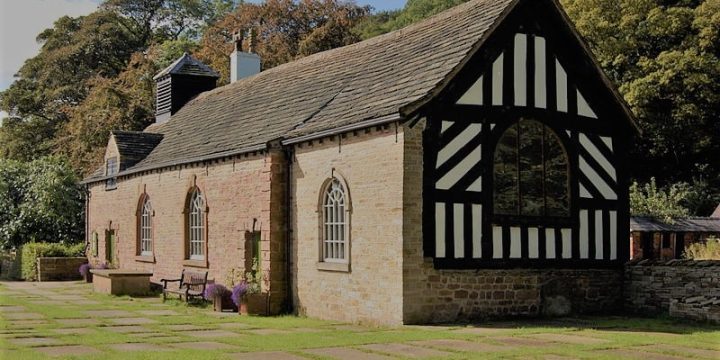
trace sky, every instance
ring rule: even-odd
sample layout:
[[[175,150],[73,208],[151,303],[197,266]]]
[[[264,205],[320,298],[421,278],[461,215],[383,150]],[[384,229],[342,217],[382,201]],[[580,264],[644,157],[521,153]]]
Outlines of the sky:
[[[45,29],[52,27],[55,20],[63,16],[77,16],[89,14],[96,9],[101,0],[0,0],[0,91],[7,89],[13,80],[13,76],[21,66],[25,60],[36,55],[40,47],[35,40],[36,36]],[[355,0],[360,5],[371,5],[377,10],[387,10],[400,8],[404,6],[406,0]],[[7,115],[0,112],[0,120]],[[250,0],[255,3],[261,0]]]

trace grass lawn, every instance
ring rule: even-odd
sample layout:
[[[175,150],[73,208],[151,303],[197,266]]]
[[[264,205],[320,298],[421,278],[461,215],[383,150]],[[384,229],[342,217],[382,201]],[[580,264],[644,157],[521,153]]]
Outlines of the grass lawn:
[[[0,359],[42,359],[51,358],[108,359],[270,359],[278,357],[320,359],[345,358],[350,351],[359,358],[404,358],[480,359],[575,358],[609,359],[626,358],[669,359],[677,358],[720,359],[720,328],[665,319],[598,317],[535,321],[493,322],[470,326],[465,325],[437,327],[408,326],[399,328],[364,327],[291,316],[268,318],[213,313],[209,308],[190,306],[174,301],[163,303],[159,297],[143,298],[116,297],[91,293],[90,285],[77,282],[61,283],[0,283]]]

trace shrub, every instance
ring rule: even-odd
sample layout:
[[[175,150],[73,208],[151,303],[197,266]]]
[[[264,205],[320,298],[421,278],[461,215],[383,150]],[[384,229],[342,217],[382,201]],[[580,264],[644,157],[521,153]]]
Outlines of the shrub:
[[[716,238],[708,238],[705,243],[697,243],[687,246],[684,252],[683,257],[687,259],[696,260],[720,260],[720,239]]]
[[[21,277],[27,281],[33,281],[37,280],[37,258],[44,257],[67,257],[84,256],[85,247],[83,243],[73,244],[47,243],[29,243],[24,245],[23,246],[21,252]]]
[[[206,300],[211,301],[217,296],[225,297],[231,294],[230,290],[226,289],[228,288],[221,284],[213,284],[208,285],[205,290],[203,296]]]
[[[241,302],[243,297],[244,297],[248,290],[248,285],[247,283],[243,281],[233,287],[231,298],[233,302],[236,306],[240,307]]]
[[[86,278],[89,273],[90,268],[91,270],[90,264],[86,263],[81,265],[80,264],[79,271],[80,275]]]

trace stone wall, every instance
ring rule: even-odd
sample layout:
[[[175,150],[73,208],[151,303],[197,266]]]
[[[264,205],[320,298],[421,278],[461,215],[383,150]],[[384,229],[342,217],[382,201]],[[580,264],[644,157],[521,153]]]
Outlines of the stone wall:
[[[37,259],[37,271],[38,281],[50,281],[73,280],[81,279],[81,275],[79,273],[79,267],[83,264],[87,263],[88,259],[84,257],[41,257]]]
[[[0,279],[7,280],[16,280],[21,278],[20,271],[20,263],[18,253],[15,251],[9,251],[5,252],[0,252]]]
[[[297,146],[292,167],[291,192],[294,196],[291,202],[291,225],[294,232],[292,247],[294,256],[292,264],[294,303],[299,314],[318,318],[351,322],[390,325],[402,325],[402,248],[403,238],[402,210],[403,133],[401,128],[397,133],[393,125],[348,135]],[[345,183],[351,204],[350,219],[350,269],[329,269],[320,264],[320,219],[319,207],[323,185],[334,175]]]
[[[714,304],[720,297],[720,261],[698,261],[686,260],[652,261],[645,260],[637,262],[631,262],[626,266],[624,295],[626,312],[648,315],[668,314],[697,319],[708,319],[708,315],[691,315],[698,311],[715,312],[715,316],[720,315],[720,303]],[[672,306],[675,301],[674,309],[671,313]]]
[[[93,264],[104,262],[106,258],[105,249],[106,231],[112,228],[116,236],[116,268],[153,272],[152,282],[158,282],[163,278],[177,278],[184,267],[209,272],[209,279],[225,284],[230,269],[239,269],[240,274],[246,272],[246,240],[252,232],[260,232],[261,269],[265,279],[263,291],[270,292],[274,312],[281,311],[285,298],[284,257],[285,231],[284,222],[279,222],[284,216],[283,196],[284,154],[279,150],[264,152],[193,164],[173,167],[129,176],[119,180],[117,189],[106,191],[104,183],[95,183],[90,187],[89,216],[89,238],[98,233],[98,257],[87,254]],[[199,264],[185,261],[185,211],[187,194],[196,185],[205,197],[207,209],[207,263]],[[138,208],[143,194],[149,197],[153,211],[153,256],[138,256]],[[274,182],[281,186],[271,186]]]

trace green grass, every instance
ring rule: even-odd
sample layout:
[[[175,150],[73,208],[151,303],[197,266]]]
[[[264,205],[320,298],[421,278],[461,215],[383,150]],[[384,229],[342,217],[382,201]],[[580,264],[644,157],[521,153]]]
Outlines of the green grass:
[[[565,333],[608,340],[602,344],[580,345],[549,342],[543,347],[507,346],[500,352],[475,354],[463,351],[443,349],[448,353],[442,358],[455,359],[499,359],[504,358],[527,359],[540,358],[548,354],[584,359],[610,359],[618,356],[603,351],[614,349],[633,349],[641,346],[663,344],[669,346],[720,351],[720,328],[665,318],[594,317],[545,321],[486,322],[483,327],[503,328],[486,334],[472,334],[463,332],[464,326],[452,326],[448,328],[408,327],[393,328],[377,327],[345,327],[338,323],[293,316],[259,317],[233,315],[217,316],[206,306],[191,306],[172,300],[162,304],[158,298],[135,298],[110,296],[91,293],[88,284],[69,283],[66,288],[42,288],[61,295],[78,294],[97,303],[81,304],[69,301],[62,305],[46,305],[32,303],[39,300],[53,300],[51,296],[39,295],[35,298],[19,297],[32,294],[0,285],[0,305],[23,306],[27,311],[44,315],[47,324],[29,324],[23,327],[5,317],[5,313],[0,313],[0,359],[46,359],[45,355],[27,346],[17,345],[8,340],[26,337],[51,337],[63,345],[85,345],[100,350],[101,354],[71,357],[81,359],[227,359],[232,352],[283,351],[321,360],[302,351],[322,347],[354,347],[370,344],[393,343],[434,339],[457,339],[489,344],[502,345],[497,336],[523,337],[544,333]],[[157,322],[143,326],[151,332],[167,336],[149,338],[111,332],[104,326],[113,325],[111,319],[97,318],[98,324],[89,326],[60,324],[63,319],[88,319],[87,310],[120,310],[134,313],[133,317],[149,318]],[[192,341],[213,341],[235,346],[234,350],[178,350],[163,352],[121,352],[112,349],[109,345],[138,342],[156,344],[167,344]],[[167,325],[186,324],[208,329],[221,329],[221,324],[237,324],[242,327],[224,330],[236,332],[237,336],[212,339],[197,339],[185,332],[168,330]],[[695,354],[679,352],[674,348],[652,349],[656,353],[703,359]],[[52,331],[61,328],[87,328],[91,332],[81,335],[62,335]],[[150,316],[137,313],[144,310],[171,310],[179,314],[172,316]],[[253,332],[260,329],[275,330],[278,334],[258,334]],[[9,289],[17,295],[5,294]]]

